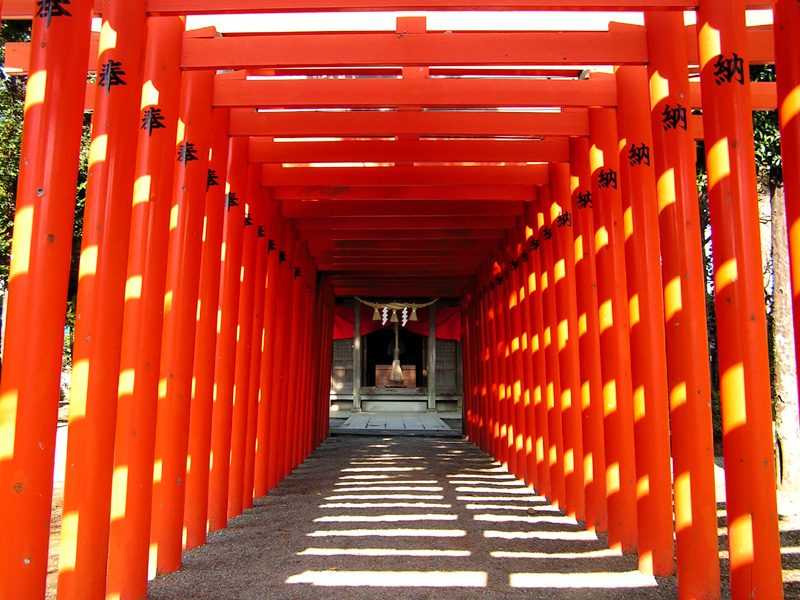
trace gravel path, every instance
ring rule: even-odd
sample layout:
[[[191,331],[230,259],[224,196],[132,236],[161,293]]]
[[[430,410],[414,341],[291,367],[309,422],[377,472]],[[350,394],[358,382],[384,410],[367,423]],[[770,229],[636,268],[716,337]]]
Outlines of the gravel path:
[[[636,599],[677,597],[675,578],[652,580],[635,573],[636,560],[605,551],[605,540],[596,540],[520,485],[486,455],[464,440],[451,438],[346,436],[329,438],[298,470],[245,514],[229,522],[229,529],[211,534],[208,545],[184,554],[184,569],[151,582],[149,597],[155,599],[349,599],[548,598]],[[778,493],[785,599],[800,599],[800,496]],[[60,531],[65,432],[59,429],[47,596],[55,599]],[[729,598],[724,471],[716,468],[722,598]],[[398,494],[423,498],[398,498]]]
[[[154,600],[184,599],[383,599],[490,599],[539,598],[580,600],[677,598],[676,578],[656,579],[638,573],[636,558],[606,551],[606,541],[586,532],[580,524],[558,512],[511,477],[488,456],[462,439],[414,437],[344,437],[329,438],[299,469],[242,516],[230,521],[228,529],[212,534],[207,545],[185,553],[183,570],[159,578],[150,584],[148,597]]]

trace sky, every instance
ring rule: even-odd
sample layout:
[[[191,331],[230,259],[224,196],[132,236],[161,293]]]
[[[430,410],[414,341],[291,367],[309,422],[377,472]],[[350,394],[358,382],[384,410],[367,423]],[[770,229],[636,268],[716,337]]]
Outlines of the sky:
[[[190,30],[214,25],[220,33],[249,32],[369,31],[395,31],[396,16],[426,14],[429,31],[485,30],[490,31],[538,30],[605,31],[610,21],[643,25],[643,14],[639,12],[593,12],[555,11],[429,12],[360,12],[219,15],[188,16],[186,28]],[[747,26],[772,24],[772,10],[749,10],[747,14]],[[684,14],[686,24],[694,23],[696,14],[687,10]],[[93,31],[100,31],[101,21],[97,17],[93,22]]]
[[[222,33],[231,32],[352,31],[395,31],[395,16],[427,14],[428,29],[433,31],[464,30],[575,30],[580,31],[607,30],[609,20],[634,24],[643,24],[642,12],[553,12],[533,11],[526,12],[496,11],[492,12],[418,12],[400,13],[386,12],[230,15],[189,16],[187,20],[187,30],[213,25]],[[772,10],[748,10],[748,26],[768,24],[772,22]],[[686,23],[695,23],[695,12],[685,12]]]

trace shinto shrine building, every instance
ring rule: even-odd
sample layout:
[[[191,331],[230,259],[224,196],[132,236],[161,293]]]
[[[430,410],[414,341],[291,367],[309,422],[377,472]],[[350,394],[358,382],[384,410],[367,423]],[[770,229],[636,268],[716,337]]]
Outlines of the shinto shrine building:
[[[463,410],[466,437],[590,531],[607,533],[610,548],[637,554],[642,573],[677,577],[681,600],[721,597],[705,286],[696,172],[696,140],[704,141],[711,221],[732,598],[782,599],[766,320],[761,265],[752,110],[779,110],[794,299],[800,289],[800,8],[798,0],[420,0],[416,2],[339,0],[2,0],[2,19],[33,19],[31,43],[7,45],[6,66],[28,74],[0,393],[0,600],[37,599],[45,594],[60,375],[83,115],[93,111],[79,279],[58,585],[59,600],[144,598],[149,574],[179,570],[182,550],[198,547],[298,466],[328,435],[329,410]],[[641,11],[643,25],[611,23],[605,31],[435,30],[429,16],[443,11]],[[392,22],[385,30],[221,34],[213,27],[187,29],[187,17],[201,14],[385,12]],[[750,82],[749,65],[776,64],[777,82]],[[773,9],[773,26],[746,27],[747,9]]]

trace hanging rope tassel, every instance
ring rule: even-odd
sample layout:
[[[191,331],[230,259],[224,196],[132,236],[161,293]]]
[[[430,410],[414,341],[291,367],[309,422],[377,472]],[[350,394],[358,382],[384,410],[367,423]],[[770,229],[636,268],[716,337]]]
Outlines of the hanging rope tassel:
[[[395,330],[395,344],[393,354],[392,370],[391,372],[390,379],[393,383],[402,384],[403,382],[403,375],[399,357],[400,353],[399,342],[399,323],[395,322],[394,328]]]

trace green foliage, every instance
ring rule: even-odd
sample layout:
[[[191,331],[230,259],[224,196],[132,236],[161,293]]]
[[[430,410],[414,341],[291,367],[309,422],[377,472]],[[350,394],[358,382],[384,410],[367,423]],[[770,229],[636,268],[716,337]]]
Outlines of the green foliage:
[[[0,280],[8,280],[18,177],[23,126],[25,93],[27,77],[10,74],[2,69],[0,85]],[[65,328],[64,355],[64,368],[70,367],[72,362],[72,342],[74,329],[80,252],[82,236],[91,123],[91,115],[87,113],[84,117],[77,187],[70,276]],[[30,41],[31,21],[4,21],[0,33],[0,62],[4,64],[6,42]]]
[[[711,400],[712,422],[713,438],[716,445],[721,445],[723,437],[721,406],[721,395],[720,391],[716,390],[711,392]]]
[[[783,181],[780,145],[779,119],[777,111],[753,111],[754,143],[757,167],[760,179],[765,183],[772,186],[781,186]],[[755,65],[750,68],[751,81],[775,81],[775,70],[774,65]]]
[[[0,279],[7,281],[10,259],[13,222],[16,200],[16,192],[19,169],[25,91],[27,78],[7,73],[3,67],[1,74],[2,80],[0,84]],[[29,41],[31,23],[27,21],[4,21],[0,30],[0,62],[5,65],[5,42]]]

